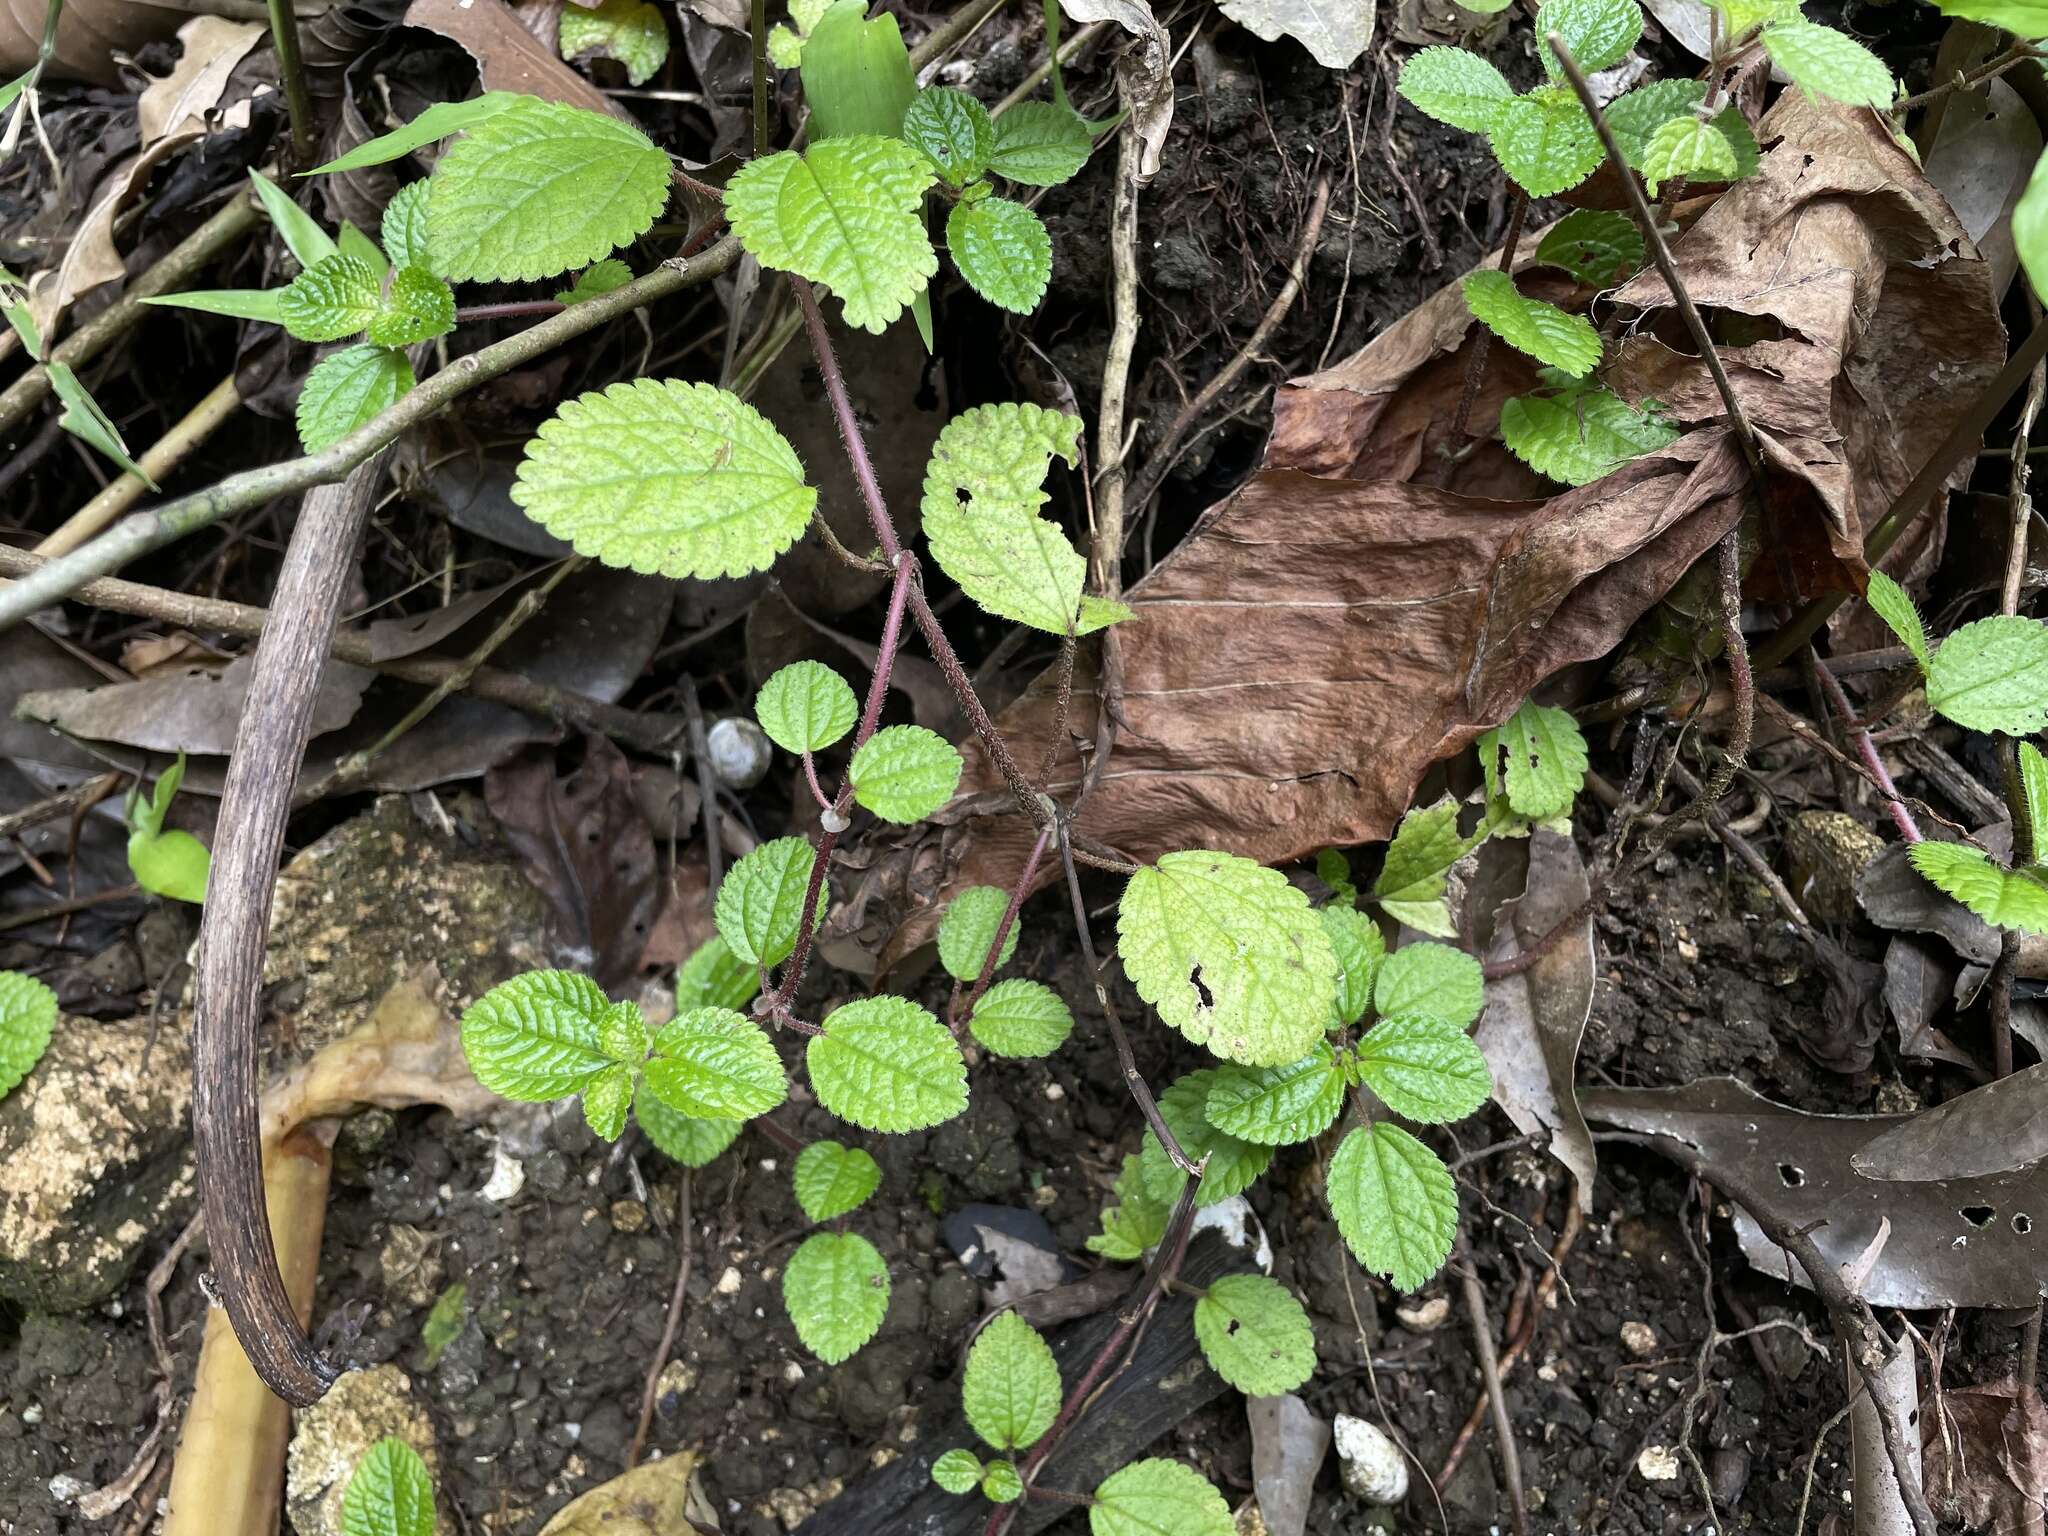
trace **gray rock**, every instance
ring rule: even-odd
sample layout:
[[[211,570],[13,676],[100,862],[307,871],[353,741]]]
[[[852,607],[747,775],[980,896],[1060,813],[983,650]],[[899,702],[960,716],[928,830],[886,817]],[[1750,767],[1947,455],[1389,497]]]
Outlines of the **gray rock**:
[[[398,1437],[421,1456],[437,1489],[442,1481],[434,1428],[424,1406],[413,1397],[411,1380],[398,1367],[388,1364],[344,1375],[322,1401],[296,1415],[286,1458],[286,1508],[291,1527],[301,1536],[342,1536],[341,1506],[349,1478],[365,1453],[384,1437]],[[437,1512],[436,1529],[444,1536],[452,1529],[444,1512]]]

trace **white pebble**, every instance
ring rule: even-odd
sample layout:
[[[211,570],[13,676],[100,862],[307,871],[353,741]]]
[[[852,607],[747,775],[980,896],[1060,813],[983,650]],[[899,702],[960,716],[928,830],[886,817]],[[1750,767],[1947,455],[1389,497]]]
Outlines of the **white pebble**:
[[[1363,1419],[1339,1413],[1333,1423],[1333,1440],[1340,1463],[1341,1481],[1348,1492],[1371,1504],[1394,1504],[1406,1497],[1410,1479],[1406,1458],[1390,1437],[1379,1427]]]

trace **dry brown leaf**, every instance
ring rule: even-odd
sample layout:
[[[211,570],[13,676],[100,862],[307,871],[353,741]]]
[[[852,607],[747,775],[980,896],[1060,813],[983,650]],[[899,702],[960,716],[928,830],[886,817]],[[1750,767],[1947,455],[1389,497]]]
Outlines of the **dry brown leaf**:
[[[540,1536],[701,1536],[722,1530],[716,1509],[703,1492],[696,1475],[701,1461],[694,1452],[682,1451],[642,1465],[584,1493],[558,1512],[543,1528]]]
[[[171,73],[155,80],[138,95],[137,110],[141,146],[146,148],[185,126],[204,128],[206,117],[216,109],[237,65],[266,33],[262,23],[238,22],[215,16],[195,16],[178,30],[183,52]]]
[[[158,6],[143,0],[66,0],[60,15],[56,50],[48,72],[52,78],[82,78],[108,87],[118,83],[117,53],[132,54],[150,42],[173,35],[190,17],[190,8]],[[47,0],[0,0],[0,78],[10,78],[29,69],[36,59],[48,8]]]
[[[1141,179],[1150,179],[1160,168],[1165,139],[1173,119],[1175,100],[1171,66],[1173,54],[1171,40],[1146,0],[1060,0],[1061,9],[1076,23],[1110,21],[1134,39],[1117,58],[1121,100],[1143,144],[1138,171]]]
[[[219,671],[187,666],[172,674],[94,688],[56,690],[26,694],[15,707],[18,716],[83,739],[193,755],[224,754],[230,750],[247,695],[253,669],[251,658],[241,656]],[[365,668],[330,659],[320,678],[314,706],[312,731],[315,737],[342,728],[354,717],[374,674]]]
[[[502,0],[413,0],[405,15],[405,24],[435,33],[458,44],[476,60],[483,88],[528,94],[632,121],[628,115],[534,35]]]
[[[1925,1486],[1938,1512],[1958,1521],[1965,1529],[1995,1536],[2021,1536],[2039,1529],[2039,1510],[2048,1500],[2048,1410],[2038,1393],[2023,1394],[2015,1380],[1943,1391],[1921,1420]]]
[[[1965,1179],[2006,1172],[2048,1159],[2048,1064],[2037,1064],[1971,1090],[1932,1109],[1923,1110],[1868,1142],[1851,1160],[1856,1170],[1867,1177],[1890,1181]]]

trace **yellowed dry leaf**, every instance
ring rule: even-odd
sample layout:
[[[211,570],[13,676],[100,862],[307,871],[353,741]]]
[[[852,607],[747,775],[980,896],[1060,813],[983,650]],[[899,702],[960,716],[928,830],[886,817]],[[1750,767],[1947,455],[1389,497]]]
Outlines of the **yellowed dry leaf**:
[[[218,105],[234,69],[266,32],[262,24],[207,15],[194,17],[178,30],[183,51],[171,73],[152,82],[138,96],[137,111],[141,146],[145,149],[184,126],[204,128],[206,118]]]

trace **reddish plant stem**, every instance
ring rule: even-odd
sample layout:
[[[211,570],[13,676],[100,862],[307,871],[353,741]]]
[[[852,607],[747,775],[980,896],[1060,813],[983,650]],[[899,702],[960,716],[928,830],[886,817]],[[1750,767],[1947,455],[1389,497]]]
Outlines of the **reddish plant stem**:
[[[801,755],[807,782],[817,804],[821,810],[829,810],[833,802],[823,791],[818,778],[813,754],[807,750]]]
[[[1903,839],[1909,843],[1918,843],[1923,837],[1911,812],[1904,802],[1880,756],[1869,731],[1856,724],[1855,710],[1840,682],[1831,674],[1824,661],[1817,664],[1818,675],[1831,706],[1839,716],[1843,730],[1851,736],[1857,753],[1886,801],[1888,810]]]
[[[1007,938],[1017,920],[1021,905],[1032,888],[1035,875],[1050,840],[1051,827],[1042,828],[1016,882],[1010,892],[1008,901],[976,979],[956,1016],[963,1020],[971,1019],[975,1008],[989,987]]]

